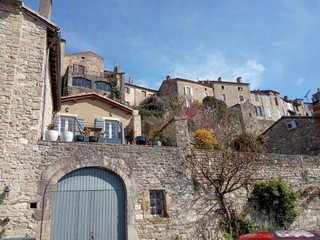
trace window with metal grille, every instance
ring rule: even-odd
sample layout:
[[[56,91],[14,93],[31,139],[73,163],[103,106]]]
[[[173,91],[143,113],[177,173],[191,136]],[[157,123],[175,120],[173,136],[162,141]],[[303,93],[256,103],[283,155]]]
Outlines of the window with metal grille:
[[[110,84],[106,82],[98,81],[96,82],[95,83],[95,87],[97,90],[101,90],[110,92],[111,90]]]
[[[150,191],[150,214],[154,217],[163,217],[165,216],[164,209],[164,191],[160,190],[152,190],[154,191]]]
[[[76,86],[86,88],[91,88],[91,81],[87,79],[81,78],[73,78],[72,82],[72,86]]]
[[[239,95],[239,99],[240,101],[244,101],[244,96],[243,95]]]

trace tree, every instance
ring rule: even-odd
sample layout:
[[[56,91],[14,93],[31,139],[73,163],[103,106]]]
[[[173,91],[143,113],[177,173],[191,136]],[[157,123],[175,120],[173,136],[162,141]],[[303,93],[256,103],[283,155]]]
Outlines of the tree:
[[[229,148],[222,151],[208,151],[202,152],[200,157],[195,156],[195,158],[191,161],[193,170],[195,175],[203,180],[211,186],[213,190],[218,197],[221,209],[220,209],[225,221],[227,224],[227,231],[232,237],[233,233],[232,222],[232,217],[230,209],[230,206],[226,200],[226,195],[246,186],[252,182],[253,178],[259,167],[260,158],[259,155],[253,152],[240,152]]]

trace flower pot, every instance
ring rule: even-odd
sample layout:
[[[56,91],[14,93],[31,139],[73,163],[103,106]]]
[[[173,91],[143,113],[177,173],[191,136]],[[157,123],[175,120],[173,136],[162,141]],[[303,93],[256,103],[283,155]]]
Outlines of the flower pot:
[[[99,138],[100,137],[94,136],[90,136],[89,138],[89,142],[98,142]]]
[[[74,140],[77,142],[83,142],[85,139],[85,137],[81,135],[75,135]]]
[[[57,141],[59,135],[58,131],[54,130],[47,130],[45,133],[45,140],[50,141]]]
[[[139,145],[145,145],[146,143],[146,137],[144,136],[137,136],[136,139],[136,144]]]
[[[155,146],[161,146],[161,141],[156,141],[152,144]]]
[[[69,131],[64,131],[60,133],[60,140],[66,142],[72,142],[73,140],[73,132]]]

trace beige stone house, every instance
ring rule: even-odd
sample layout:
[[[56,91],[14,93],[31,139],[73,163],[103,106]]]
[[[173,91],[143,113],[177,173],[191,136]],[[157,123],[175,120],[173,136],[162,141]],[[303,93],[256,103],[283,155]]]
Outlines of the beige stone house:
[[[216,98],[225,101],[228,107],[230,107],[236,104],[240,103],[240,104],[245,102],[248,101],[250,102],[250,84],[248,83],[243,83],[242,78],[238,77],[235,82],[224,81],[219,77],[217,81],[209,80],[205,80],[197,81],[200,83],[211,86],[213,89],[214,93],[213,93]]]
[[[125,105],[134,106],[138,106],[142,101],[148,97],[152,96],[157,94],[157,92],[158,91],[147,88],[145,88],[140,86],[134,85],[130,79],[129,78],[129,83],[125,83],[124,92]]]
[[[256,107],[256,112],[257,118],[258,120],[275,121],[286,115],[287,107],[280,96],[280,93],[277,92],[272,90],[253,90],[255,91],[251,91],[251,100],[252,104]]]
[[[158,96],[166,101],[182,105],[189,107],[193,101],[198,101],[202,102],[203,98],[207,96],[214,96],[213,88],[211,86],[201,83],[189,80],[178,78],[174,78],[172,79],[168,76],[162,83],[158,91]]]
[[[141,135],[141,118],[137,111],[115,101],[95,93],[88,94],[84,94],[72,96],[62,97],[61,104],[61,110],[56,113],[54,121],[60,132],[67,130],[72,131],[76,135],[84,135],[85,129],[87,129],[91,132],[88,134],[99,136],[99,142],[116,143],[125,143],[128,141],[132,141],[136,137]]]

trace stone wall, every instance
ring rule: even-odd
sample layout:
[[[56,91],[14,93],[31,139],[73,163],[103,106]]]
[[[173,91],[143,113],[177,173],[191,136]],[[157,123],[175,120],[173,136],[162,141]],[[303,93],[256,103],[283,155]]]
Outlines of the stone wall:
[[[13,152],[1,171],[0,186],[8,185],[11,189],[9,196],[2,198],[0,217],[10,216],[11,221],[6,227],[6,237],[16,237],[30,235],[42,240],[49,239],[52,193],[59,179],[69,172],[86,167],[97,167],[109,170],[117,174],[123,180],[127,190],[127,227],[128,239],[139,240],[155,239],[162,240],[175,239],[177,234],[183,235],[183,239],[218,239],[218,235],[222,232],[218,225],[220,216],[214,212],[218,208],[216,196],[203,187],[199,192],[193,191],[192,176],[186,156],[189,151],[185,148],[132,145],[114,145],[98,143],[69,143],[43,142],[39,141],[20,146],[21,151]],[[318,157],[277,155],[272,154],[263,156],[263,163],[256,177],[256,181],[268,180],[272,177],[282,177],[286,183],[297,191],[308,186],[320,186],[319,180],[320,170],[320,162]],[[320,210],[318,197],[305,208],[301,207],[299,219],[292,225],[293,229],[304,228],[309,229],[318,227],[320,223]],[[165,189],[168,216],[163,218],[150,218],[147,199],[149,191],[155,189]],[[247,211],[253,220],[263,219],[263,215],[257,213],[247,201],[248,194],[247,190],[243,189],[228,196],[228,201],[233,203],[237,209]],[[200,158],[206,156],[205,151],[194,151]],[[30,208],[30,203],[37,203],[37,209]]]
[[[297,154],[320,155],[320,118],[310,117],[293,117],[282,117],[277,123],[267,130],[264,134],[270,138],[266,144],[267,151],[271,153],[286,154]],[[297,126],[289,130],[287,124],[293,121]]]
[[[71,72],[75,74],[79,73],[78,72],[77,69],[77,65],[80,65],[85,67],[85,74],[98,77],[101,77],[103,73],[104,69],[104,59],[96,54],[92,52],[88,52],[71,54],[65,54],[64,59],[64,68],[67,68],[68,66],[72,66]]]

